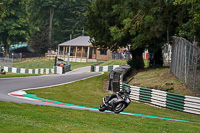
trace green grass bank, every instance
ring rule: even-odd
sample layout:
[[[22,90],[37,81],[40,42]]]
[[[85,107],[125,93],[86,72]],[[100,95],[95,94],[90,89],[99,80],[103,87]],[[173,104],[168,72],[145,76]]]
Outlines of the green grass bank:
[[[188,133],[188,132],[193,133],[197,133],[199,130],[199,125],[190,123],[168,121],[156,119],[143,118],[131,116],[118,115],[103,113],[97,113],[89,111],[82,111],[69,109],[52,107],[23,104],[4,102],[0,102],[0,132],[4,133],[5,132],[7,133],[11,132],[20,133],[33,133],[37,132],[48,133],[54,133],[56,132],[61,133],[70,132],[74,132],[83,133],[81,132],[90,133],[92,132],[97,133],[127,133],[131,132],[138,133],[147,133],[151,132],[158,133],[173,133],[177,132]]]
[[[54,64],[54,60],[50,60],[43,58],[32,58],[30,59],[26,59],[20,62],[14,63],[13,66],[19,68],[33,69],[40,68],[53,68]],[[93,65],[98,63],[95,62],[86,62],[88,63],[82,62],[71,62],[70,61],[71,67],[72,70],[80,67],[88,66]]]
[[[48,88],[35,90],[30,90],[26,92],[28,93],[35,94],[39,97],[49,99],[66,103],[74,104],[83,106],[92,107],[98,108],[98,107],[102,101],[102,98],[108,95],[102,88],[103,88],[103,80],[108,77],[108,73],[103,74],[103,75],[72,83],[55,87]],[[182,119],[191,121],[196,122],[200,122],[200,116],[185,113],[173,111],[171,110],[158,108],[147,105],[142,103],[132,102],[130,106],[123,111],[126,112],[131,112],[140,114],[153,115],[154,115],[162,117],[167,117],[175,119]]]

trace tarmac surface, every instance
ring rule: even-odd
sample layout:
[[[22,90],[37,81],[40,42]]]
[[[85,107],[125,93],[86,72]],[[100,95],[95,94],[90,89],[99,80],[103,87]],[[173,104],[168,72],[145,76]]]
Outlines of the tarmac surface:
[[[44,88],[53,86],[57,86],[62,84],[66,84],[72,82],[85,79],[91,77],[98,76],[96,75],[100,75],[103,73],[97,72],[90,73],[90,66],[86,67],[85,67],[73,70],[64,74],[56,75],[48,75],[36,76],[28,77],[10,78],[6,78],[0,79],[0,101],[14,102],[19,103],[26,103],[40,105],[59,106],[57,105],[56,105],[48,103],[43,103],[31,100],[25,100],[18,97],[13,96],[9,95],[10,93],[22,90],[28,90],[33,89]]]

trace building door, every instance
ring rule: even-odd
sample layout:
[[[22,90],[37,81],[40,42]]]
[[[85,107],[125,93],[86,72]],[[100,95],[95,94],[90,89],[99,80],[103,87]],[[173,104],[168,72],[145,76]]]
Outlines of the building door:
[[[89,59],[92,59],[92,54],[93,48],[90,47],[89,55]]]

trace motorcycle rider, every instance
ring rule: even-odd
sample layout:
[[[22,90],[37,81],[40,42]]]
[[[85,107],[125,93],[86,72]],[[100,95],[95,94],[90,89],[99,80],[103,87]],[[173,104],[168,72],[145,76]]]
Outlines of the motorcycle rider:
[[[106,103],[107,103],[113,98],[117,98],[117,95],[115,94],[110,95],[112,96],[106,96],[105,104]],[[117,92],[119,96],[120,96],[125,93],[128,93],[128,94],[130,93],[125,90],[125,92],[121,89],[119,92]]]
[[[113,111],[115,113],[119,113],[123,111],[126,107],[130,105],[131,99],[130,100],[129,95],[131,92],[130,88],[126,87],[128,88],[126,88],[122,90],[121,90],[115,94],[113,94],[110,96],[106,96],[106,98],[103,98],[103,102],[100,104],[99,109],[100,112],[104,112],[106,110]]]

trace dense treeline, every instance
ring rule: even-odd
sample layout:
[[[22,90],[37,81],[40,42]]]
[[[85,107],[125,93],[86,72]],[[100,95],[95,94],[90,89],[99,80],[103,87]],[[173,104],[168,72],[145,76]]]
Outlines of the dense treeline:
[[[85,31],[85,35],[89,35],[94,40],[91,40],[93,44],[103,47],[108,47],[112,49],[129,44],[131,44],[131,48],[133,52],[134,62],[137,62],[137,67],[141,68],[144,65],[141,57],[143,51],[147,46],[150,52],[160,55],[155,57],[160,57],[161,46],[168,41],[167,36],[171,36],[176,35],[184,37],[192,42],[195,39],[198,43],[200,40],[200,4],[198,0],[0,0],[0,42],[5,45],[5,52],[8,53],[8,45],[20,42],[28,41],[37,52],[42,53],[46,52],[49,49],[55,49],[59,43],[69,40],[71,33],[73,38],[83,34],[83,28]],[[161,61],[158,58],[158,63]]]
[[[86,9],[86,5],[91,4],[92,0],[32,0],[0,0],[0,38],[1,44],[3,44],[5,48],[5,55],[9,54],[9,45],[20,42],[24,42],[26,41],[34,48],[36,52],[41,53],[45,53],[49,49],[55,49],[60,42],[66,41],[70,39],[70,35],[71,33],[73,38],[79,36],[83,34],[83,29],[84,27],[82,22],[86,19],[85,15]]]
[[[88,30],[88,34],[96,40],[93,40],[93,44],[102,46],[103,47],[116,48],[120,46],[126,46],[127,44],[131,44],[133,57],[133,60],[135,67],[142,68],[144,64],[143,63],[142,55],[144,48],[148,47],[151,52],[155,53],[156,64],[162,64],[161,47],[164,43],[168,42],[167,36],[171,36],[176,35],[184,37],[191,41],[193,41],[196,37],[196,41],[200,41],[200,4],[198,0],[97,0],[92,6],[88,6],[87,17],[88,18],[86,24]]]

